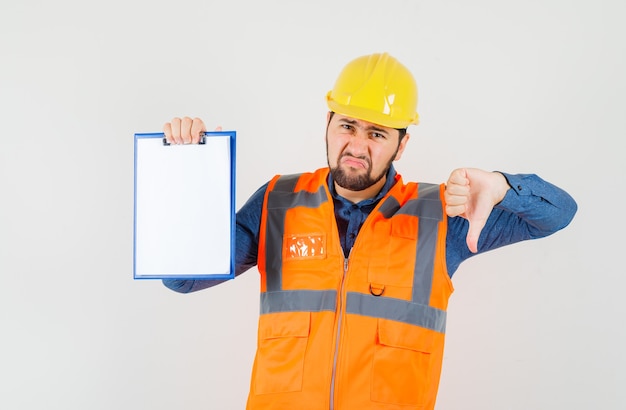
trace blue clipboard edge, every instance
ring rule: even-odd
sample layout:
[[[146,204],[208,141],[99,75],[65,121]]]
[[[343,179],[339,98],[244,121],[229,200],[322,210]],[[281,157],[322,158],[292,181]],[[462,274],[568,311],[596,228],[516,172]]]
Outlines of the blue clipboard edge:
[[[235,278],[235,235],[236,231],[235,220],[236,216],[235,209],[236,169],[236,131],[204,131],[203,137],[229,136],[230,160],[231,184],[230,188],[231,194],[231,204],[230,208],[231,220],[231,239],[230,272],[227,274],[186,275],[182,274],[172,275],[137,275],[136,268],[137,203],[137,148],[138,140],[144,138],[157,138],[164,139],[165,133],[134,133],[134,162],[133,225],[133,278],[137,280],[148,279],[215,279],[226,280]]]

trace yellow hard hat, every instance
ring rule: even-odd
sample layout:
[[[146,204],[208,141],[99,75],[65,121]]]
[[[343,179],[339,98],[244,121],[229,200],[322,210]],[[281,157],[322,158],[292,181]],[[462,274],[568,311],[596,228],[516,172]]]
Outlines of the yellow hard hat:
[[[419,117],[416,111],[417,107],[417,85],[410,71],[396,59],[387,53],[362,56],[353,60],[344,67],[336,81],[333,89],[327,93],[327,103],[330,110],[340,114],[393,128],[405,128],[412,124],[418,124]]]

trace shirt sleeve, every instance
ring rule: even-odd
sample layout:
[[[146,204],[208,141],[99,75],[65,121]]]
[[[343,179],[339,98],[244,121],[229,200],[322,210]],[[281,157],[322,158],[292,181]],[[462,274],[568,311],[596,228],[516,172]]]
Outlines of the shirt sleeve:
[[[236,214],[235,253],[235,275],[238,276],[257,264],[258,247],[261,216],[264,198],[268,183],[266,183],[254,193]],[[227,280],[224,279],[206,280],[182,279],[163,279],[163,284],[170,289],[180,293],[189,293],[208,288],[216,285]]]
[[[494,207],[480,235],[478,243],[478,254],[504,246],[525,240],[541,238],[552,234],[566,227],[572,220],[577,210],[577,204],[571,196],[563,190],[533,174],[503,174],[511,188],[507,192],[503,200]],[[450,277],[462,262],[475,254],[471,253],[466,243],[466,237],[469,226],[467,220],[461,217],[448,217],[448,230],[446,240],[446,260]]]

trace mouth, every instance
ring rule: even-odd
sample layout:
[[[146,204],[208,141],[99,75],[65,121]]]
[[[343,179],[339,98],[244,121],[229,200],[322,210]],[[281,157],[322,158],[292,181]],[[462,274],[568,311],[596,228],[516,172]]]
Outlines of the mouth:
[[[345,155],[340,158],[340,164],[347,166],[354,169],[363,169],[367,170],[369,167],[369,162],[367,159],[354,157],[350,155]]]

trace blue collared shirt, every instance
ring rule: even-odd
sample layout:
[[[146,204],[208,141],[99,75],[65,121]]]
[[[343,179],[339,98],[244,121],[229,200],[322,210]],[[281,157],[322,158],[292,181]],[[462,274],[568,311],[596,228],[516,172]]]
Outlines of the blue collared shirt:
[[[449,275],[452,276],[462,262],[472,256],[503,246],[530,239],[545,237],[563,228],[569,224],[577,210],[577,206],[572,197],[563,190],[547,182],[533,174],[503,174],[511,187],[501,202],[494,207],[480,235],[477,254],[471,253],[465,242],[469,224],[466,219],[459,217],[448,217],[448,227],[446,239],[446,261]],[[257,264],[257,256],[261,216],[265,192],[269,184],[266,183],[256,191],[236,214],[236,239],[235,262],[237,276]],[[361,227],[370,213],[391,188],[395,182],[396,170],[391,166],[388,172],[386,181],[380,192],[373,198],[354,204],[337,194],[330,174],[328,184],[333,199],[335,213],[342,247],[347,257],[355,241]],[[163,283],[169,288],[178,292],[187,293],[210,287],[222,282],[224,280],[200,280],[164,279]]]
[[[357,235],[361,227],[371,212],[377,205],[380,200],[387,194],[394,184],[396,172],[392,164],[387,174],[385,183],[382,188],[376,196],[356,203],[351,202],[337,194],[331,174],[329,172],[328,181],[329,190],[333,199],[335,215],[340,237],[340,241],[345,257],[348,257],[349,253],[353,246]]]

